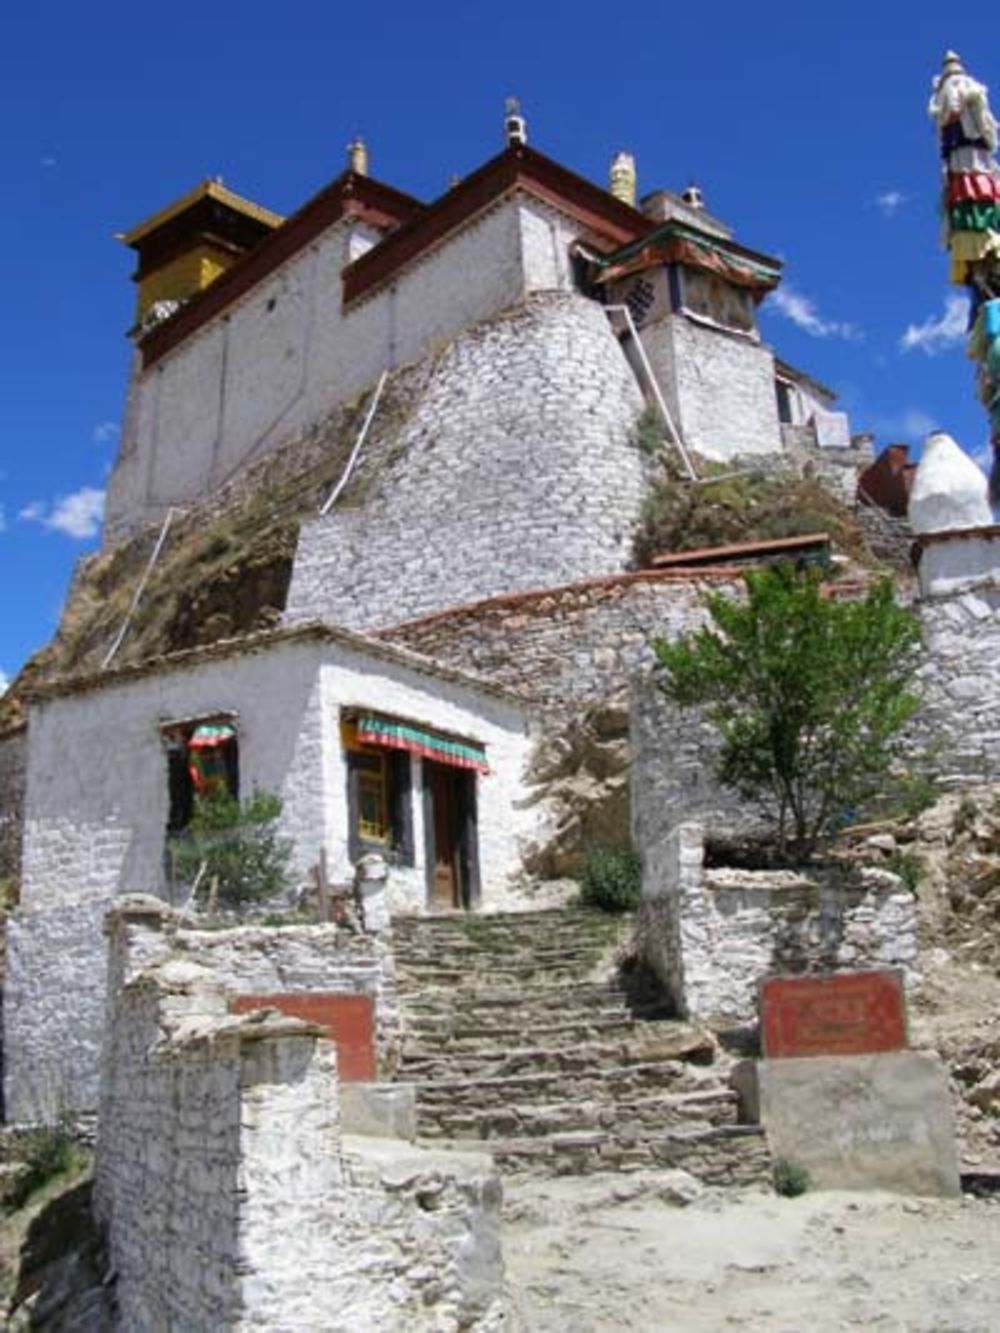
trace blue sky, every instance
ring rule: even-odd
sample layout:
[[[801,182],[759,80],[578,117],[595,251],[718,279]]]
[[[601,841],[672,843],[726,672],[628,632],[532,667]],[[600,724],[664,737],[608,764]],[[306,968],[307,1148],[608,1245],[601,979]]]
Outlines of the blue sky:
[[[964,320],[937,241],[937,155],[925,103],[944,48],[956,47],[973,75],[1000,88],[994,31],[975,14],[922,3],[768,4],[648,5],[617,10],[580,1],[517,7],[466,2],[345,6],[310,2],[138,5],[37,2],[7,8],[0,61],[0,114],[6,199],[0,214],[0,252],[6,265],[0,345],[0,585],[3,589],[0,672],[10,676],[53,632],[74,561],[93,546],[122,410],[133,296],[130,254],[111,237],[209,174],[281,213],[290,211],[340,170],[348,138],[361,132],[370,144],[373,174],[428,199],[498,150],[504,95],[520,95],[534,146],[601,182],[613,151],[625,147],[637,155],[640,191],[698,181],[712,210],[735,227],[737,238],[786,260],[785,294],[768,301],[764,334],[783,356],[838,390],[855,430],[874,430],[881,444],[945,427],[974,455],[987,434],[961,344]]]

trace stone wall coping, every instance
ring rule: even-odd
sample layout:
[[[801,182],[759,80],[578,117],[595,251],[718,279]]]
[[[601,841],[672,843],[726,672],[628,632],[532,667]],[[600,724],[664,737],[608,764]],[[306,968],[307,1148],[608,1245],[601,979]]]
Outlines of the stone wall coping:
[[[719,890],[742,889],[770,892],[819,891],[822,885],[815,879],[793,870],[763,870],[759,871],[734,868],[716,868],[704,871],[704,883],[707,888]]]
[[[276,629],[220,640],[213,643],[158,656],[104,671],[93,671],[75,676],[62,676],[24,691],[23,698],[32,703],[99,690],[168,671],[180,670],[231,657],[263,652],[289,644],[306,643],[330,643],[373,658],[383,660],[431,677],[457,683],[475,692],[497,697],[523,708],[523,698],[481,675],[453,667],[422,654],[355,631],[315,620]]]
[[[595,576],[571,583],[530,589],[519,592],[501,594],[460,604],[373,631],[379,639],[386,639],[393,635],[450,621],[465,616],[474,617],[489,610],[512,609],[549,598],[555,598],[647,583],[660,584],[695,585],[701,583],[737,583],[742,576],[743,566],[727,565],[701,569],[667,570],[646,569]]]

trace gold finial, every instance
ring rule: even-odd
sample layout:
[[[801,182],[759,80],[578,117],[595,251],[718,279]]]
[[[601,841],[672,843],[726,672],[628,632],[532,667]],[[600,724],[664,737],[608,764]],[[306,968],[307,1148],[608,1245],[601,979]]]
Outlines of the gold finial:
[[[636,168],[634,156],[626,151],[620,151],[613,157],[609,171],[609,190],[612,195],[631,207],[635,207],[636,199]]]
[[[347,146],[348,162],[349,170],[359,175],[367,176],[369,159],[367,147],[363,139],[357,137]]]

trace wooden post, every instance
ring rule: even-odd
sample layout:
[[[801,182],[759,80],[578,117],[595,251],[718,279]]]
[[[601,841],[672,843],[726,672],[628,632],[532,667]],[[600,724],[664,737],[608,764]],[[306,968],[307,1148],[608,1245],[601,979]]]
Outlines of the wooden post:
[[[327,861],[325,848],[321,848],[318,862],[313,868],[313,873],[315,878],[317,890],[317,903],[318,921],[323,922],[329,921],[329,909],[330,899],[327,869]]]

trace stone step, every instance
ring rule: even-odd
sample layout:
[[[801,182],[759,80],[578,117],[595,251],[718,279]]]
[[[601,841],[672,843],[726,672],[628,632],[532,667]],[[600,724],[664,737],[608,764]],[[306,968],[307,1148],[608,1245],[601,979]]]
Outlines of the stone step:
[[[463,1078],[494,1077],[519,1073],[548,1071],[568,1073],[676,1059],[676,1051],[668,1043],[659,1047],[653,1039],[635,1039],[609,1042],[590,1041],[565,1046],[531,1045],[500,1050],[487,1049],[449,1054],[447,1049],[416,1049],[404,1043],[399,1077],[405,1081],[429,1081],[439,1078]]]
[[[596,1129],[612,1132],[619,1138],[639,1138],[680,1127],[708,1128],[735,1125],[738,1100],[726,1087],[691,1093],[667,1094],[661,1092],[618,1099],[607,1096],[548,1103],[463,1107],[456,1104],[433,1107],[421,1101],[418,1116],[418,1130],[422,1137],[477,1138],[488,1142],[494,1139],[532,1137]]]
[[[533,962],[508,965],[490,964],[481,976],[467,968],[433,963],[409,965],[397,961],[397,977],[401,988],[428,986],[448,987],[458,997],[475,992],[486,974],[492,983],[503,983],[511,986],[552,985],[585,980],[594,969],[592,966],[582,967],[571,964],[539,965]]]
[[[476,1139],[431,1140],[435,1147],[446,1146],[455,1150],[488,1151],[505,1174],[569,1175],[662,1168],[683,1168],[707,1184],[722,1186],[744,1186],[764,1184],[770,1180],[771,1162],[762,1130],[754,1126],[730,1126],[708,1129],[680,1130],[634,1138],[601,1129],[536,1137],[515,1137],[483,1141]]]
[[[522,1032],[591,1024],[605,1026],[611,1023],[634,1022],[634,1017],[622,998],[613,1003],[605,996],[603,1003],[575,1004],[570,1005],[528,1001],[523,1005],[456,1007],[417,1011],[410,1005],[406,1006],[406,1029],[409,1034],[433,1036],[455,1036],[501,1034],[509,1032],[516,1020],[516,1030]]]
[[[527,1032],[533,1042],[546,1047],[563,1046],[594,1040],[628,1040],[635,1032],[638,1024],[628,1013],[618,1011],[600,1017],[596,1015],[568,1016],[566,1021],[551,1023],[521,1021],[515,1025],[488,1024],[484,1025],[464,1023],[451,1027],[446,1020],[436,1021],[405,1019],[404,1036],[409,1051],[414,1057],[463,1052],[493,1052],[499,1055],[523,1042]]]
[[[632,919],[630,914],[612,915],[596,909],[562,907],[520,911],[470,913],[465,911],[441,912],[433,914],[397,914],[392,919],[393,936],[406,938],[453,933],[477,935],[498,932],[520,933],[535,936],[547,930],[579,930],[613,934]]]
[[[617,980],[603,980],[599,979],[528,988],[513,986],[498,986],[484,984],[462,1001],[464,1013],[510,1008],[519,1010],[536,1004],[547,1007],[551,1005],[580,1006],[625,1002],[626,993]],[[456,1008],[452,989],[443,988],[439,990],[427,989],[405,993],[402,998],[408,1012],[412,1014],[450,1012]]]
[[[571,1073],[546,1071],[478,1078],[442,1078],[416,1084],[419,1105],[430,1108],[456,1106],[503,1106],[508,1104],[549,1103],[573,1099],[638,1097],[646,1093],[698,1093],[722,1087],[717,1071],[674,1060],[663,1060],[600,1069],[588,1068]]]

